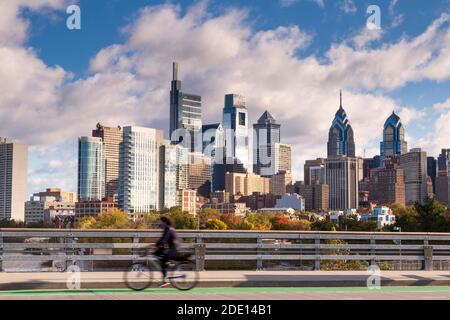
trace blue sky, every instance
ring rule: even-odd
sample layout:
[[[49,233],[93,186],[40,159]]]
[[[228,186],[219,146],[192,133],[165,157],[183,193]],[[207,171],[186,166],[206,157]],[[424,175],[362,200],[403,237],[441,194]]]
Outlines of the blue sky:
[[[267,108],[282,125],[283,140],[294,146],[294,177],[301,179],[303,160],[326,155],[326,135],[338,103],[339,88],[344,89],[344,104],[355,131],[359,155],[374,156],[378,151],[382,124],[393,108],[400,113],[405,123],[410,147],[421,147],[436,156],[440,148],[449,147],[448,134],[442,130],[450,116],[450,82],[445,54],[450,46],[449,26],[450,0],[390,0],[375,1],[357,0],[291,0],[163,1],[129,0],[11,0],[10,20],[23,27],[23,35],[13,36],[0,23],[0,45],[19,65],[10,72],[0,73],[0,85],[7,82],[15,96],[0,99],[0,134],[31,145],[29,194],[47,187],[62,187],[76,192],[76,138],[81,135],[87,135],[97,122],[113,125],[136,124],[168,129],[168,96],[171,60],[179,60],[183,87],[204,96],[205,122],[219,122],[223,95],[232,91],[246,95],[252,122]],[[366,10],[370,4],[380,5],[382,29],[380,33],[370,33],[365,27],[367,17]],[[82,30],[67,30],[65,7],[75,2],[81,7]],[[43,135],[41,125],[46,123],[51,129]],[[18,80],[21,66],[28,76]],[[436,22],[436,30],[427,31]]]

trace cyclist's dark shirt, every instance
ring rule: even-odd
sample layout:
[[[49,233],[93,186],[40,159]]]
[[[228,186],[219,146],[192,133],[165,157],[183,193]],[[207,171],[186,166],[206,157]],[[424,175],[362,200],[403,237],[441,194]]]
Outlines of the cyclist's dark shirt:
[[[177,235],[175,229],[171,227],[167,226],[164,229],[163,234],[156,244],[156,247],[163,247],[167,242],[168,247],[172,249],[176,249],[177,243]]]

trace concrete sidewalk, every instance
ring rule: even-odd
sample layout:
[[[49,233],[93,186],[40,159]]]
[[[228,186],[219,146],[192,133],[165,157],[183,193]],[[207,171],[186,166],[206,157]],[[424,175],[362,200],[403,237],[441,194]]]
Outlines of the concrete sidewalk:
[[[369,274],[363,271],[205,271],[200,273],[200,280],[198,287],[296,287],[366,287]],[[1,272],[0,277],[0,291],[17,290],[48,289],[67,289],[66,282],[71,273],[11,273]],[[381,286],[450,286],[450,271],[381,271]],[[81,288],[87,289],[114,288],[125,288],[124,272],[81,272]],[[154,277],[156,282],[161,278],[158,272]]]

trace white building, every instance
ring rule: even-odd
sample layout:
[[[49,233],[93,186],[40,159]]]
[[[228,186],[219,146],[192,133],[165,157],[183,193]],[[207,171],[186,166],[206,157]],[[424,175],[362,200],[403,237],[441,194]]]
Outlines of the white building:
[[[155,129],[132,126],[123,127],[123,142],[121,146],[120,158],[119,191],[119,208],[132,215],[139,213],[145,213],[161,209],[160,184],[160,148],[163,142],[163,131]]]
[[[297,211],[305,211],[305,200],[303,196],[296,194],[286,194],[276,201],[275,209],[276,208],[291,208]]]
[[[395,221],[395,216],[393,215],[392,210],[388,207],[380,206],[382,207],[375,207],[372,212],[371,214],[363,214],[362,216],[362,220],[364,220],[369,221],[369,220],[378,222],[377,223],[377,229],[381,229],[385,226],[394,224],[396,220]]]
[[[0,138],[0,220],[7,219],[12,219],[18,221],[24,221],[24,203],[27,198],[27,183],[28,161],[28,146],[23,144],[14,143],[4,138]]]

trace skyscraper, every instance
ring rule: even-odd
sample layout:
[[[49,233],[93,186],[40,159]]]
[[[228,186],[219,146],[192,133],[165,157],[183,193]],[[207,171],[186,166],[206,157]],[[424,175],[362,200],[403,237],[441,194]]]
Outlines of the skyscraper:
[[[432,186],[433,194],[436,194],[436,186],[437,166],[437,161],[435,157],[427,157],[427,173],[430,178],[432,182]]]
[[[245,105],[245,97],[235,94],[227,94],[225,97],[225,105],[223,109],[223,119],[222,124],[225,131],[226,157],[228,159],[236,158],[238,163],[242,163],[243,167],[247,170],[249,169],[249,149],[248,116],[248,111]]]
[[[253,124],[254,132],[254,166],[253,171],[258,174],[264,176],[268,176],[276,174],[278,171],[275,165],[274,159],[275,151],[275,144],[280,142],[280,126],[269,112],[265,111],[254,126]]]
[[[160,162],[162,166],[161,170],[160,193],[162,197],[161,204],[162,202],[164,208],[169,209],[178,206],[182,206],[179,202],[181,190],[188,189],[188,149],[178,145],[174,145],[167,141],[165,141],[161,147],[161,160]]]
[[[80,137],[78,145],[78,197],[79,201],[101,200],[105,197],[105,154],[104,145],[102,139],[97,137]]]
[[[342,156],[355,157],[355,146],[353,129],[352,128],[347,117],[347,115],[342,105],[342,91],[340,94],[340,106],[336,114],[329,131],[329,136],[327,148],[328,150],[328,158],[335,156]]]
[[[163,142],[163,131],[155,129],[133,126],[123,127],[123,141],[120,148],[119,183],[119,208],[132,215],[149,212],[156,210],[160,210],[162,206],[160,195],[160,148]]]
[[[17,221],[24,221],[24,205],[27,195],[27,183],[28,161],[28,146],[24,144],[19,144],[0,137],[0,220],[7,219],[13,219]]]
[[[181,92],[181,82],[178,78],[178,63],[173,62],[173,79],[171,83],[170,102],[170,140],[175,143],[181,143],[192,152],[202,152],[201,130],[202,126],[202,103],[201,96],[188,93]]]
[[[333,157],[331,158],[327,158],[325,162],[326,174],[326,180],[329,187],[329,209],[336,209],[345,210],[350,208],[357,209],[358,207],[359,182],[362,178],[362,166],[363,162],[361,158],[347,157]]]
[[[382,157],[398,155],[402,154],[407,153],[407,143],[405,139],[405,130],[401,122],[399,117],[393,111],[392,113],[385,122],[383,132],[383,140],[380,144],[380,153]]]
[[[321,184],[325,184],[326,182],[325,163],[326,159],[320,158],[319,158],[315,160],[307,160],[305,161],[304,170],[304,181],[305,185]]]
[[[450,149],[442,149],[441,153],[438,158],[437,165],[436,190],[436,200],[444,204],[450,204]]]
[[[427,154],[417,147],[416,149],[412,149],[407,153],[400,155],[400,165],[403,169],[405,174],[405,196],[407,205],[412,205],[416,203],[423,203],[426,199],[428,195],[427,182]]]
[[[369,191],[369,200],[375,201],[380,205],[396,204],[405,205],[405,194],[404,169],[398,165],[399,159],[397,158],[388,158],[385,162],[384,167],[372,169],[369,177],[366,177],[366,182],[367,190],[362,189],[361,191]]]
[[[119,166],[119,148],[122,141],[122,130],[120,126],[116,127],[106,127],[98,123],[95,130],[92,131],[92,136],[101,138],[103,142],[104,146],[105,160],[105,193],[106,197],[113,198],[117,196],[118,190]]]

